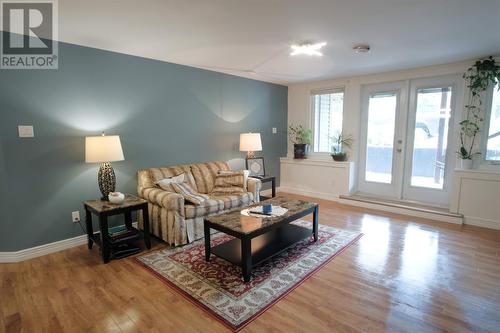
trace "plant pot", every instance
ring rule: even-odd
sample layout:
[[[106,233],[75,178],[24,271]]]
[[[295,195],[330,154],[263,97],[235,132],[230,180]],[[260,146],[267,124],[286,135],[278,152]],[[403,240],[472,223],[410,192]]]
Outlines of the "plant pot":
[[[465,170],[468,170],[472,169],[473,164],[473,160],[471,159],[461,159],[461,168]]]
[[[334,161],[340,162],[347,161],[348,157],[347,158],[347,153],[343,152],[339,152],[341,153],[337,153],[331,154],[331,155]]]
[[[305,159],[308,153],[308,145],[306,144],[294,144],[294,158],[297,159]]]

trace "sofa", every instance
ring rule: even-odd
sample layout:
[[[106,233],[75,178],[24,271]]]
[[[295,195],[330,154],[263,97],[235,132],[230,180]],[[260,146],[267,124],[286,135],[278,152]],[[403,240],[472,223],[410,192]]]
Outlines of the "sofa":
[[[148,200],[150,232],[171,245],[177,246],[186,244],[203,237],[203,221],[204,217],[229,211],[258,202],[260,199],[259,195],[262,185],[260,180],[248,177],[243,192],[225,195],[211,195],[218,174],[225,171],[230,171],[228,164],[222,161],[143,169],[138,171],[138,185],[137,190],[139,197]],[[190,204],[181,194],[160,188],[157,184],[160,180],[177,176],[184,173],[186,177],[186,182],[199,193],[208,195],[209,199],[198,205]],[[141,212],[138,217],[139,227],[143,229],[143,218]]]

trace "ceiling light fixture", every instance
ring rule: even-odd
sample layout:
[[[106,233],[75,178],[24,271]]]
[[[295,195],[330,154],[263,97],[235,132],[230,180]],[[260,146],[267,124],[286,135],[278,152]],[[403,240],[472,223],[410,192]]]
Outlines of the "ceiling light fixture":
[[[291,45],[292,52],[290,54],[291,56],[300,55],[305,54],[303,55],[316,56],[321,56],[324,54],[319,50],[327,44],[326,42],[323,42],[319,43],[314,43],[316,44],[306,43],[298,45]]]
[[[354,46],[353,45],[353,49],[356,54],[369,53],[370,51],[370,46],[368,45],[362,44],[358,44]]]

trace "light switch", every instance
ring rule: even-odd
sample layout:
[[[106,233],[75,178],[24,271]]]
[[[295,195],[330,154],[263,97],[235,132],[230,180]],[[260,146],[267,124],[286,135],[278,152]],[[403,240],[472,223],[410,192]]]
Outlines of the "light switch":
[[[33,126],[31,126],[19,125],[18,128],[19,137],[22,138],[30,138],[34,137],[34,130]]]
[[[277,133],[277,128],[275,127],[272,128],[272,133],[275,134]]]

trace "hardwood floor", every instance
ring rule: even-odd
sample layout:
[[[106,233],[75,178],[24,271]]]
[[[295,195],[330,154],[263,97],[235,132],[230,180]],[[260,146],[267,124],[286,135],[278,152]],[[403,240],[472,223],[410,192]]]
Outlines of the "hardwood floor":
[[[323,200],[310,199],[320,203],[320,223],[363,232],[364,236],[321,270],[245,328],[241,332],[500,332],[500,231],[453,225],[350,207]],[[84,246],[75,248],[20,263],[0,265],[0,331],[11,332],[230,332],[226,328],[129,259],[115,260],[106,265],[102,264],[96,248],[90,251]],[[153,250],[164,247],[164,243],[156,241]]]

